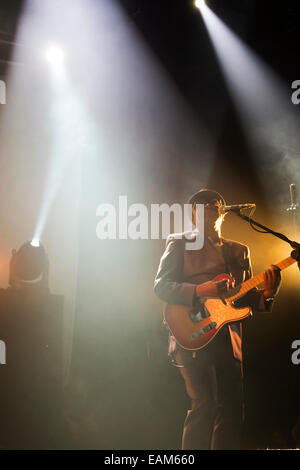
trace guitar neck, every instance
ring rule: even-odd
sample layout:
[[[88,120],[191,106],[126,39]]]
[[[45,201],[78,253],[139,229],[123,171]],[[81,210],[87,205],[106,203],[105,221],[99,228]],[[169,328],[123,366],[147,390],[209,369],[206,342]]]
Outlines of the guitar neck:
[[[252,289],[263,283],[263,272],[261,272],[261,273],[257,275],[242,283],[241,288],[238,293],[230,298],[231,301],[238,299],[240,297],[251,290]],[[277,267],[281,270],[285,269],[295,263],[296,261],[293,257],[289,257],[276,264]]]

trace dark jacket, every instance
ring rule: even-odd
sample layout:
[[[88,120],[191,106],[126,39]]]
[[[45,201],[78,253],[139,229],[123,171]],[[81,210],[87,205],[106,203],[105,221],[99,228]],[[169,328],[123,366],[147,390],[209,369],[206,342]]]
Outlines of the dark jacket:
[[[168,303],[185,305],[192,307],[195,297],[195,291],[196,285],[213,279],[218,274],[222,272],[203,272],[203,262],[206,252],[206,245],[200,250],[188,250],[185,245],[187,241],[191,241],[191,232],[186,232],[182,234],[173,234],[169,236],[166,242],[166,248],[160,262],[154,285],[154,291],[158,297]],[[246,245],[230,240],[222,239],[222,251],[223,255],[225,272],[232,275],[238,285],[253,276],[252,273],[249,249]],[[272,302],[266,303],[263,298],[263,294],[262,290],[254,289],[243,298],[243,303],[251,306],[253,311],[270,311],[272,307]],[[229,329],[234,355],[237,359],[242,360],[241,349],[241,326],[240,322],[229,324]]]

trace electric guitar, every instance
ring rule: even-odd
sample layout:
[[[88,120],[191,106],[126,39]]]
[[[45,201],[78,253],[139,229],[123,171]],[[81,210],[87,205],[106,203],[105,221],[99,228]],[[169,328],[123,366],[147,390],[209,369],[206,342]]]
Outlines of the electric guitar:
[[[198,350],[203,348],[213,339],[223,326],[229,323],[243,320],[251,314],[251,307],[245,307],[239,308],[235,306],[235,302],[255,287],[263,283],[263,272],[246,281],[241,284],[238,292],[233,295],[229,293],[229,297],[219,298],[206,298],[206,300],[194,308],[178,305],[167,304],[164,310],[164,318],[171,332],[180,346],[188,350]],[[297,261],[291,256],[275,265],[282,271]],[[233,279],[227,274],[220,274],[213,281],[226,280],[233,286]]]

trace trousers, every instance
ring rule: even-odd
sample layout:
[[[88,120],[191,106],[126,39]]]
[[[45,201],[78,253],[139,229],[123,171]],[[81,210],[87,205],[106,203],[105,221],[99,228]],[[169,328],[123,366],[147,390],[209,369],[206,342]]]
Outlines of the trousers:
[[[196,352],[185,350],[178,346],[175,359],[185,383],[186,390],[191,402],[191,406],[187,413],[183,428],[182,445],[182,450],[219,449],[239,449],[241,444],[241,434],[244,414],[243,397],[243,376],[242,363],[234,358],[228,329],[226,325],[207,346]]]

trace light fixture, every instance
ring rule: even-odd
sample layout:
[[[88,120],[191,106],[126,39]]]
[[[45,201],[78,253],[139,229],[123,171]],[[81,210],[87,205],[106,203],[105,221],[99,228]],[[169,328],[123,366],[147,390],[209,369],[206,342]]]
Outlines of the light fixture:
[[[31,246],[35,247],[39,247],[40,245],[40,243],[38,239],[37,238],[33,238],[30,243],[31,245]]]
[[[205,1],[203,0],[195,0],[195,6],[200,10],[204,5],[205,7]]]

